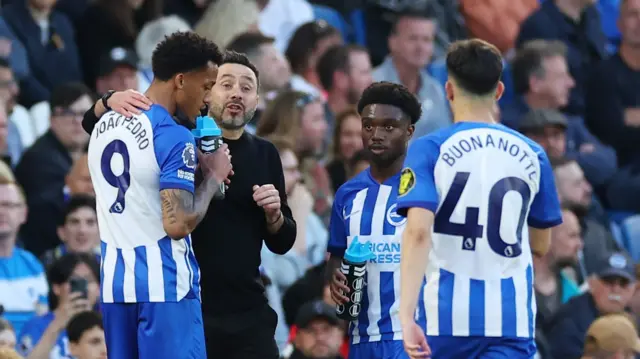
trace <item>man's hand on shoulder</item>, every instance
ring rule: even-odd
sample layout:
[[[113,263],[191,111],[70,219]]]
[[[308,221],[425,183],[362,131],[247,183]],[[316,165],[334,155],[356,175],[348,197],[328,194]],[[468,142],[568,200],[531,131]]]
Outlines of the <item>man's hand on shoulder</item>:
[[[107,101],[107,105],[114,111],[127,117],[131,117],[149,109],[153,102],[143,94],[137,91],[129,89],[129,90],[118,92],[114,92]]]

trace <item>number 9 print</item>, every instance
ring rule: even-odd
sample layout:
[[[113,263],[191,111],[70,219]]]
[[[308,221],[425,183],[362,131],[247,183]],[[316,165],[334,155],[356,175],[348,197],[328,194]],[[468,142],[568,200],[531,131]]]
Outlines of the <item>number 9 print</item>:
[[[101,159],[101,171],[106,181],[112,186],[118,189],[118,193],[114,202],[111,206],[109,212],[119,214],[123,212],[125,208],[125,195],[130,185],[130,159],[128,150],[125,143],[120,140],[114,140],[107,145],[104,150]],[[119,154],[122,156],[123,164],[123,169],[121,174],[117,175],[114,174],[111,164],[112,159],[115,154]]]

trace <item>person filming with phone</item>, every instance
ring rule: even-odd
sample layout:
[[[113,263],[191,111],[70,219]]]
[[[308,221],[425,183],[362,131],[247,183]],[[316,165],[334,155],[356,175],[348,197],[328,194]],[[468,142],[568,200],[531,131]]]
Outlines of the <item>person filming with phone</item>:
[[[69,253],[56,260],[48,270],[47,275],[50,290],[48,297],[50,312],[44,315],[36,317],[26,323],[18,337],[18,347],[22,355],[29,359],[72,359],[69,347],[69,339],[65,329],[71,319],[77,314],[95,309],[99,293],[99,266],[94,256],[84,253]]]

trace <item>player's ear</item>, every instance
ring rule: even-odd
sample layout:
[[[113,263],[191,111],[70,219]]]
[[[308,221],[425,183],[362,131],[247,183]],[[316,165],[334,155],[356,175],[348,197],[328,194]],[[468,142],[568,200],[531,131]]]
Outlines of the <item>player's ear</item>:
[[[447,80],[445,84],[445,91],[446,97],[448,101],[453,101],[454,99],[454,91],[453,84],[450,82],[452,81]]]
[[[495,96],[495,100],[498,101],[502,96],[504,92],[505,87],[503,82],[501,81],[499,81],[496,87]]]
[[[180,73],[174,77],[174,84],[176,88],[181,89],[184,87],[184,74]]]
[[[414,124],[410,124],[407,129],[408,139],[411,139],[413,135],[415,130],[415,126]]]

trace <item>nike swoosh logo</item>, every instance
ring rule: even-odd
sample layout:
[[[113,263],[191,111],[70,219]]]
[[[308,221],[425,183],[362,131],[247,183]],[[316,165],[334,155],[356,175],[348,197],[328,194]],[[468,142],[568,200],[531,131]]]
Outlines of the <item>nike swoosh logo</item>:
[[[357,211],[353,211],[348,215],[344,216],[344,220],[346,220],[352,216],[361,212],[361,210],[355,210]]]

